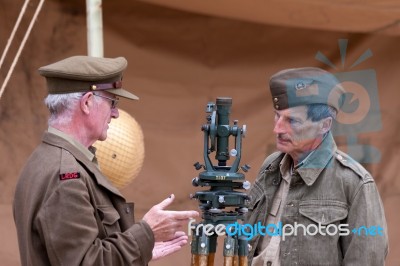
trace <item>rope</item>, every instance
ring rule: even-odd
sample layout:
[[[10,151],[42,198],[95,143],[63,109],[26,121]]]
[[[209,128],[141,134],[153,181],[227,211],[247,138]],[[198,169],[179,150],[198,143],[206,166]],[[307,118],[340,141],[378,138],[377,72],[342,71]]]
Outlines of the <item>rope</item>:
[[[17,30],[24,14],[26,10],[26,8],[30,0],[25,0],[25,2],[21,10],[18,18],[15,24],[12,32],[7,42],[7,44],[0,60],[0,70],[3,63],[9,48]]]
[[[18,50],[16,55],[8,72],[5,80],[0,90],[0,100],[2,96],[2,95],[9,80],[13,71],[22,51],[27,40],[29,36],[35,22],[40,12],[44,2],[44,0],[40,0],[39,5],[38,5],[27,30],[21,43]]]

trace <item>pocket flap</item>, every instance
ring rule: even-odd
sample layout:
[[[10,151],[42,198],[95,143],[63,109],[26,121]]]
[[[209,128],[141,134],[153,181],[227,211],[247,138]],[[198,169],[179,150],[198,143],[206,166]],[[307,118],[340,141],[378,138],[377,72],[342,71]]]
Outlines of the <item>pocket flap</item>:
[[[103,223],[107,225],[111,225],[118,221],[120,218],[120,216],[113,206],[97,206],[98,211],[99,211],[102,222]]]
[[[333,200],[307,200],[299,203],[299,213],[313,221],[322,225],[326,225],[342,220],[346,218],[348,214],[348,208],[347,204],[339,201]]]

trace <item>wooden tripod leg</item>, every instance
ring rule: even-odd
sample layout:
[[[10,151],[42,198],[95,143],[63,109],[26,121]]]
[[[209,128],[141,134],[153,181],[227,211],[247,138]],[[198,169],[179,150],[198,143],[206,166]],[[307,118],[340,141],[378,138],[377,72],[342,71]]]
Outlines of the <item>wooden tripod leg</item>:
[[[239,258],[237,254],[235,254],[233,258],[233,266],[239,266]]]
[[[248,266],[248,257],[249,251],[248,242],[246,239],[240,238],[238,240],[238,248],[239,262],[239,266]]]
[[[208,257],[210,256],[206,255],[199,255],[199,264],[197,265],[202,266],[208,266]]]
[[[208,266],[209,257],[210,249],[210,238],[211,237],[207,236],[203,231],[200,236],[195,234],[194,230],[191,245],[191,250],[192,254],[191,265],[194,266]]]
[[[239,266],[248,266],[248,257],[246,256],[239,256]]]
[[[224,256],[224,264],[222,265],[227,266],[233,266],[233,256]]]
[[[208,256],[208,262],[207,266],[214,266],[214,263],[215,253],[210,253]]]
[[[216,234],[214,234],[209,237],[209,247],[208,262],[208,266],[214,266],[214,260],[217,247],[217,239],[218,235]]]
[[[226,236],[226,237],[224,240],[223,257],[224,255],[224,266],[233,266],[234,264],[234,259],[236,247],[236,243],[235,239],[230,236]]]
[[[192,233],[192,237],[190,245],[191,245],[191,255],[192,253],[191,260],[191,266],[197,266],[199,265],[199,261],[198,244],[198,239],[199,237],[195,234],[195,230],[193,228]]]
[[[197,254],[192,254],[191,261],[191,266],[199,266],[199,255]]]

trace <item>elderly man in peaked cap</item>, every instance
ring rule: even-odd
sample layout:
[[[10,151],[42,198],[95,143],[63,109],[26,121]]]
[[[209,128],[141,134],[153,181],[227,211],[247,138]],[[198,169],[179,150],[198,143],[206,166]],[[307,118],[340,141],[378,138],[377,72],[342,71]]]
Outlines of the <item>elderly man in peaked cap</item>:
[[[39,73],[46,78],[49,92],[45,102],[50,112],[49,128],[44,134],[42,142],[32,154],[21,173],[16,189],[13,207],[22,265],[97,265],[146,265],[152,259],[160,258],[178,250],[187,243],[187,235],[181,230],[188,219],[199,215],[196,211],[168,211],[164,209],[175,199],[173,195],[151,208],[138,223],[134,222],[133,203],[127,203],[122,195],[107,179],[99,169],[92,144],[98,140],[106,140],[108,124],[119,115],[117,107],[118,97],[137,100],[138,97],[122,88],[122,74],[128,64],[125,58],[97,58],[85,56],[75,56],[40,68]]]
[[[344,153],[338,150],[330,130],[340,108],[344,92],[337,79],[331,74],[319,68],[307,67],[280,71],[270,78],[270,88],[275,116],[274,132],[278,151],[267,157],[260,170],[254,185],[250,191],[251,201],[245,223],[258,225],[258,233],[250,242],[252,248],[249,254],[249,262],[254,266],[319,265],[345,265],[374,266],[383,265],[388,251],[388,242],[387,227],[382,202],[373,178],[361,165]]]

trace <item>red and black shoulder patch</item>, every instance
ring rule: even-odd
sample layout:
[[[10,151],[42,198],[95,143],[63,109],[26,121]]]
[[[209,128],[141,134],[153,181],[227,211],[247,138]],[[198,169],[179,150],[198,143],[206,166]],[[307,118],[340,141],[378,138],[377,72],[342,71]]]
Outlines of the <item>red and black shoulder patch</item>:
[[[80,173],[78,172],[69,172],[71,173],[66,173],[60,174],[60,180],[65,180],[76,179],[80,178]]]

